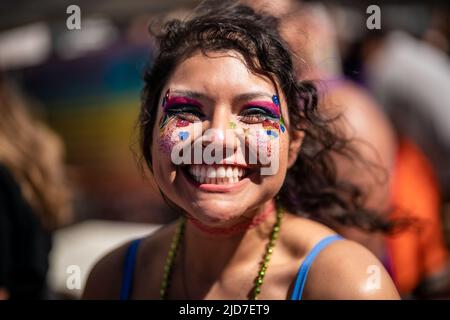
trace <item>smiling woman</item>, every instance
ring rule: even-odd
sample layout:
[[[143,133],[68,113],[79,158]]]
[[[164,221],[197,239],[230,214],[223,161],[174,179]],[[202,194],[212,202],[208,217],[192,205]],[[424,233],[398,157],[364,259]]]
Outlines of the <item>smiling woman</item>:
[[[363,247],[343,239],[323,225],[308,218],[339,222],[372,230],[388,230],[392,225],[377,216],[363,211],[354,195],[359,193],[355,186],[337,183],[330,151],[347,152],[345,141],[331,131],[332,121],[323,119],[317,109],[317,98],[314,86],[296,79],[289,49],[277,33],[277,20],[270,16],[256,13],[250,8],[228,1],[221,3],[205,1],[190,21],[170,21],[159,37],[159,54],[146,75],[140,119],[142,154],[165,200],[180,213],[180,219],[146,238],[136,240],[117,249],[102,259],[91,272],[84,294],[84,298],[137,299],[387,299],[399,298],[395,287],[379,261]],[[379,282],[373,287],[368,269],[377,271]],[[174,154],[193,151],[181,161],[174,161]],[[201,151],[198,157],[195,148]]]

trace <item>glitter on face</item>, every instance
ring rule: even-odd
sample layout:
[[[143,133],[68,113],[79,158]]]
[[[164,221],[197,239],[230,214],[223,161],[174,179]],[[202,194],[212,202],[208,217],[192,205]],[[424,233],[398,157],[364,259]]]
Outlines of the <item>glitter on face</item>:
[[[183,127],[183,128],[187,127],[191,124],[189,121],[182,119],[176,119],[176,122],[171,120],[175,120],[176,116],[172,114],[167,113],[166,110],[172,105],[179,102],[178,96],[172,99],[170,97],[170,89],[168,89],[165,94],[162,102],[162,106],[164,114],[161,119],[159,125],[160,132],[159,149],[166,154],[170,154],[174,146],[180,141],[186,141],[189,137],[189,131],[181,131],[177,133],[179,134],[173,133],[179,128]]]
[[[174,141],[172,137],[176,127],[172,125],[169,125],[162,130],[160,131],[159,148],[163,153],[170,154],[174,146],[178,141]]]
[[[270,120],[265,120],[262,124],[264,129],[270,129],[279,130],[280,128],[278,123]]]
[[[183,104],[186,98],[196,106],[195,100],[191,101],[190,98],[180,97],[170,97],[170,90],[167,90],[162,105],[164,114],[160,120],[159,126],[160,130],[159,149],[166,154],[170,154],[177,143],[187,141],[190,137],[190,131],[188,128],[193,122],[181,118],[169,111],[173,107],[177,108],[179,104]],[[264,105],[259,105],[263,102],[254,102],[255,106],[263,107],[274,116],[268,117],[257,126],[261,129],[256,129],[256,140],[252,140],[257,150],[266,150],[266,156],[271,157],[272,141],[270,140],[279,138],[280,132],[285,133],[285,128],[278,96],[274,95],[271,102],[266,101]],[[242,127],[245,139],[248,139],[248,134],[252,135],[249,130],[249,125],[239,124],[233,121],[229,121],[228,128],[234,130]],[[252,103],[248,105],[252,108]]]

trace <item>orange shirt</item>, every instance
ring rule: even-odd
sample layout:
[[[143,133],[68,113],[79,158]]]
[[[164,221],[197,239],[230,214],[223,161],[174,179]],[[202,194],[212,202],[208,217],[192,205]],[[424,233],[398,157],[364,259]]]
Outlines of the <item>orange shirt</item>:
[[[419,220],[420,227],[413,227],[387,238],[387,241],[394,280],[401,294],[413,292],[423,278],[444,266],[448,258],[448,252],[444,242],[442,226],[440,216],[440,202],[438,186],[433,175],[433,170],[422,152],[410,141],[403,139],[399,145],[396,165],[393,175],[391,193],[394,208],[393,217],[402,217],[409,216]]]

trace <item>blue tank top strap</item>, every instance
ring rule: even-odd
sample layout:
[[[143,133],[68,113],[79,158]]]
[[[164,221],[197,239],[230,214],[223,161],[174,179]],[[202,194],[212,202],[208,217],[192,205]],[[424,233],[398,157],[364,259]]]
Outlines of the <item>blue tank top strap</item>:
[[[120,294],[120,300],[127,300],[130,298],[132,289],[136,259],[137,250],[142,239],[136,239],[132,241],[127,250],[125,258],[123,272],[121,289]]]
[[[324,238],[315,245],[309,253],[308,253],[298,271],[296,280],[293,292],[290,300],[301,300],[308,273],[311,266],[314,260],[319,253],[330,244],[338,240],[343,239],[340,235],[332,235]]]

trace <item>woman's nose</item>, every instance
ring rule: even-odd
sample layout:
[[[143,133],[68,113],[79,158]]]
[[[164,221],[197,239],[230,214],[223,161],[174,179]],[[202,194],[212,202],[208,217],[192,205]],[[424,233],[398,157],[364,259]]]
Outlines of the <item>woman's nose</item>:
[[[233,154],[236,149],[238,144],[237,138],[235,134],[235,130],[230,128],[231,114],[226,110],[221,110],[217,108],[213,115],[210,122],[210,126],[206,129],[203,135],[202,143],[205,147],[210,144],[215,144],[215,148],[221,148],[226,149],[233,152]]]

